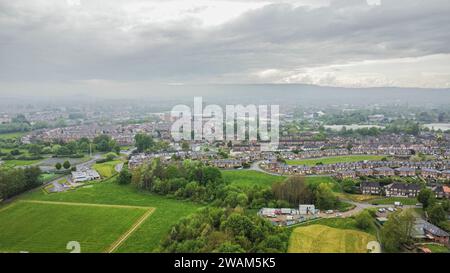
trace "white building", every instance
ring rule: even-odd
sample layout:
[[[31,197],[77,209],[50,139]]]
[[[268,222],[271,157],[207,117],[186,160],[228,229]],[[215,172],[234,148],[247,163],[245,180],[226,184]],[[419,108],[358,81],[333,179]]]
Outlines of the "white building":
[[[90,169],[86,170],[80,171],[75,171],[71,173],[72,175],[72,181],[76,183],[80,182],[84,182],[89,181],[96,180],[101,178],[97,171]]]
[[[310,204],[300,204],[299,207],[299,214],[302,215],[312,215],[316,214],[316,210],[314,205]]]

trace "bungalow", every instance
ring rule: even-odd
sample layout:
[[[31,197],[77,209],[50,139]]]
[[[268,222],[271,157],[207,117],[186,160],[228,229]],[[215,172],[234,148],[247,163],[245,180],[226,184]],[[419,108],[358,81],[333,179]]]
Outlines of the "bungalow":
[[[389,197],[416,197],[420,191],[422,187],[418,184],[396,182],[393,183],[386,186],[385,187],[386,196]]]
[[[443,244],[448,246],[449,244],[449,234],[438,227],[422,219],[420,219],[415,222],[413,237],[417,239],[424,239],[432,241],[438,243]]]
[[[97,171],[90,169],[86,169],[88,170],[79,171],[75,171],[71,173],[72,177],[72,181],[76,183],[80,182],[84,182],[89,181],[96,180],[101,178]]]
[[[415,169],[406,167],[401,167],[396,169],[395,168],[395,173],[400,176],[406,177],[409,176],[415,176]]]
[[[392,168],[388,167],[379,167],[374,169],[374,174],[378,175],[379,176],[394,176],[395,174],[394,170]]]
[[[382,188],[379,182],[373,182],[365,181],[360,183],[360,190],[362,194],[375,195],[379,195],[381,192]]]

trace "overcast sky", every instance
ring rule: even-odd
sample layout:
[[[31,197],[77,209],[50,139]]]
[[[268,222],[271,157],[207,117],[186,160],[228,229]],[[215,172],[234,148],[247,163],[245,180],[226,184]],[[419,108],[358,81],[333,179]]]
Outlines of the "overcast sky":
[[[47,90],[75,90],[87,88],[103,91],[127,86],[142,86],[155,83],[173,85],[196,83],[299,83],[346,87],[377,87],[384,86],[450,88],[450,0],[290,0],[286,1],[264,0],[159,0],[0,0],[0,93],[24,90],[38,91]]]

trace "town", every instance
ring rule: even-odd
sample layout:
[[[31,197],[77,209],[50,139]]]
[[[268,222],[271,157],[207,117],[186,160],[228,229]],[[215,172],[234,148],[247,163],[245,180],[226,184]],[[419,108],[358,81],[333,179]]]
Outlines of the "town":
[[[343,223],[353,222],[354,230],[330,230],[329,232],[357,232],[363,241],[383,241],[380,232],[393,216],[412,211],[414,226],[408,242],[400,242],[394,247],[384,245],[385,251],[420,252],[442,251],[448,248],[448,204],[450,197],[450,131],[445,129],[446,110],[432,126],[433,120],[422,120],[424,114],[412,108],[393,113],[387,107],[378,107],[377,114],[368,114],[360,125],[340,126],[328,125],[343,113],[352,122],[353,115],[366,111],[356,109],[350,112],[336,112],[335,108],[323,107],[320,111],[287,106],[280,114],[280,138],[276,150],[265,151],[258,140],[174,139],[170,129],[175,119],[169,111],[140,113],[147,118],[138,121],[128,118],[133,112],[122,111],[119,119],[105,119],[76,110],[76,115],[62,108],[54,112],[17,114],[3,113],[2,129],[23,127],[23,133],[2,133],[0,167],[7,173],[16,170],[38,169],[39,177],[37,183],[43,192],[24,202],[50,202],[60,194],[70,194],[106,186],[110,183],[129,184],[161,196],[167,195],[201,204],[212,198],[220,206],[250,208],[258,210],[255,216],[270,222],[275,228],[297,227],[285,243],[288,247],[281,251],[296,252],[307,252],[308,243],[300,248],[295,242],[303,240],[303,232],[316,232],[322,228],[331,229],[328,223],[334,218]],[[191,185],[172,181],[170,176],[156,173],[173,169],[183,173],[180,168],[200,168],[218,169],[221,182],[216,185],[200,184],[203,178],[195,176],[188,179],[198,181]],[[12,197],[30,189],[27,185],[20,189],[10,189],[6,183],[2,191],[2,198],[7,204]],[[212,187],[225,196],[206,197],[207,187]],[[368,251],[365,246],[359,246],[352,251]],[[298,194],[294,197],[285,192],[289,188]],[[436,220],[436,211],[446,213]],[[410,119],[398,118],[409,113]],[[171,226],[179,220],[175,215]],[[146,173],[154,178],[145,178]],[[192,167],[182,167],[181,163]]]

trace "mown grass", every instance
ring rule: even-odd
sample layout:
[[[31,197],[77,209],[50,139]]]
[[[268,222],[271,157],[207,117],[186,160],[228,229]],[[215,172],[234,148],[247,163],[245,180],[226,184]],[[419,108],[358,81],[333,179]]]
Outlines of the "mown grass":
[[[419,202],[417,199],[417,198],[397,197],[383,197],[381,198],[380,198],[370,201],[371,204],[384,205],[392,205],[396,202],[400,202],[404,205],[414,205],[418,203]]]
[[[201,205],[186,201],[179,200],[153,194],[136,189],[133,185],[118,185],[113,178],[107,181],[91,183],[89,186],[75,189],[70,191],[53,194],[46,194],[42,191],[28,193],[23,196],[24,199],[52,201],[105,204],[155,207],[155,211],[115,252],[156,252],[162,239],[166,237],[173,225],[178,222],[180,218],[185,217],[199,209]]]
[[[72,205],[44,204],[18,202],[0,212],[0,252],[17,252],[21,251],[38,252],[70,252],[66,248],[67,243],[71,241],[76,241],[80,243],[82,252],[103,252],[125,232],[146,211],[142,209],[132,208],[91,207]]]
[[[351,155],[347,156],[340,156],[328,157],[318,158],[308,159],[290,160],[286,160],[287,165],[301,165],[314,166],[318,164],[318,163],[327,164],[331,164],[349,162],[357,162],[367,160],[381,160],[381,159],[386,156],[372,155]]]
[[[117,160],[112,161],[101,163],[97,163],[93,165],[93,169],[94,169],[99,173],[102,178],[108,178],[112,176],[117,173],[115,169],[115,167],[116,165],[121,163],[123,161]]]

